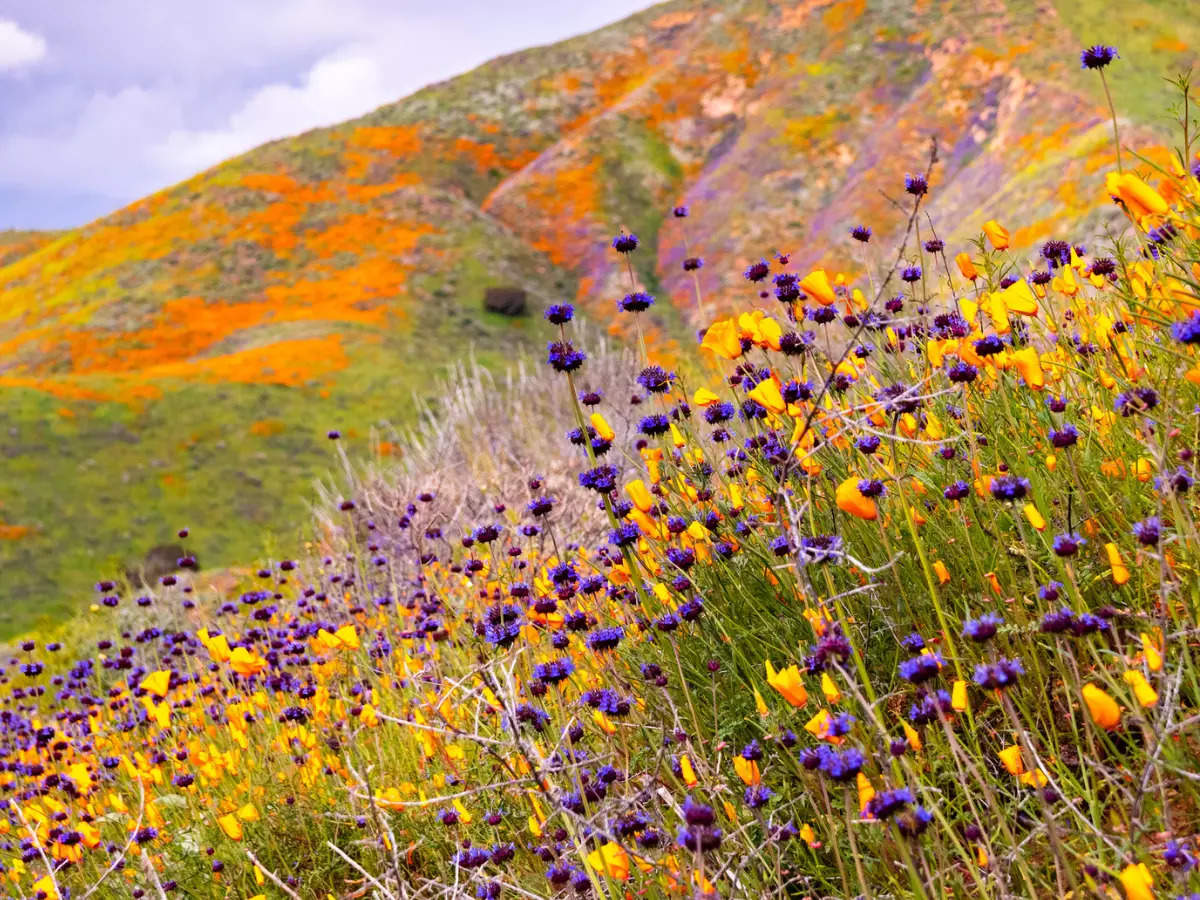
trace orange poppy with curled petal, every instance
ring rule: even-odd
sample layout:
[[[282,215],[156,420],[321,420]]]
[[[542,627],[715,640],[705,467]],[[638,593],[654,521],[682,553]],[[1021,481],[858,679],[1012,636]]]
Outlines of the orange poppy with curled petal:
[[[873,499],[862,494],[858,487],[859,478],[852,476],[842,481],[837,487],[835,497],[838,508],[847,513],[861,519],[868,520],[875,520],[878,516],[877,506]]]

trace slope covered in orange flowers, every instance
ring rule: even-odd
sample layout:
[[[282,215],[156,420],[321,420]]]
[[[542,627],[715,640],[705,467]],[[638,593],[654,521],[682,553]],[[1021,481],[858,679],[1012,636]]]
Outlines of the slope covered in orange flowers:
[[[467,353],[498,364],[536,347],[525,321],[482,312],[481,297],[488,286],[524,286],[535,317],[549,301],[572,300],[616,334],[625,327],[612,313],[629,277],[602,248],[622,225],[642,237],[635,277],[661,300],[650,313],[647,337],[664,357],[699,324],[695,288],[679,267],[690,252],[706,257],[699,284],[710,313],[746,300],[741,268],[773,250],[853,272],[864,260],[843,236],[859,220],[873,227],[880,253],[901,218],[891,200],[905,172],[925,168],[932,135],[940,147],[928,227],[1018,217],[1037,224],[1013,235],[1020,247],[1052,237],[1062,222],[1085,220],[1098,235],[1114,215],[1092,176],[1112,159],[1111,137],[1097,83],[1066,62],[1064,49],[1104,40],[1122,44],[1124,73],[1118,95],[1129,144],[1154,143],[1153,123],[1139,111],[1162,109],[1167,89],[1151,73],[1186,68],[1200,45],[1183,3],[1103,12],[1108,34],[1090,33],[1102,6],[924,1],[884,7],[859,0],[676,0],[590,35],[509,56],[339,126],[271,143],[65,235],[4,236],[0,243],[0,404],[10,425],[0,436],[0,569],[9,631],[27,623],[30,608],[66,609],[86,595],[63,571],[120,571],[184,522],[194,525],[203,564],[221,564],[236,545],[285,528],[328,459],[325,430],[406,422],[415,395],[429,400],[440,372]],[[669,217],[677,202],[692,207],[688,220]],[[777,234],[796,235],[796,246],[773,247]],[[841,259],[808,248],[844,246]]]

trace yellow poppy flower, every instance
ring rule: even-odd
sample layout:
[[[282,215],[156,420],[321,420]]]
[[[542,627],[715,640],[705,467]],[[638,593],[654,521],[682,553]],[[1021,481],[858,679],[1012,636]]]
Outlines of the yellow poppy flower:
[[[1092,684],[1085,684],[1082,689],[1082,696],[1094,723],[1105,730],[1113,730],[1119,725],[1121,718],[1121,708],[1112,697],[1100,688]]]
[[[1010,236],[1008,231],[1001,225],[996,220],[992,219],[984,223],[983,230],[993,248],[1000,250],[1006,250],[1010,245]]]
[[[807,692],[803,684],[798,667],[793,664],[777,672],[768,659],[765,663],[768,684],[777,691],[794,707],[803,707],[807,701]]]

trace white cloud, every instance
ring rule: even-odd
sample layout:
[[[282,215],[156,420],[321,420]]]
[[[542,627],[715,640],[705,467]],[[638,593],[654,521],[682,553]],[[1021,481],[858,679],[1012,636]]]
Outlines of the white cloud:
[[[0,19],[0,72],[18,69],[37,62],[45,57],[47,48],[45,40],[39,35],[25,30],[14,21]]]
[[[177,172],[180,177],[251,149],[267,141],[317,127],[330,125],[367,112],[396,98],[385,77],[376,58],[364,51],[342,50],[315,63],[298,84],[274,83],[256,89],[221,127],[206,129],[175,129],[150,149],[150,157],[162,170]]]
[[[143,148],[166,128],[181,120],[175,99],[165,92],[130,86],[117,92],[93,94],[66,133],[45,133],[0,135],[0,183],[30,189],[38,188],[52,191],[68,182],[74,191],[132,199],[163,185],[165,173],[146,166],[142,158]]]

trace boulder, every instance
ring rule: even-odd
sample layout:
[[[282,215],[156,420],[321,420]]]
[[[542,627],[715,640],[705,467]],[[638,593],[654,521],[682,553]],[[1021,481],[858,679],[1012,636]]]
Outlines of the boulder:
[[[127,570],[126,575],[129,581],[134,584],[152,585],[165,575],[173,573],[179,570],[178,560],[187,555],[183,547],[177,544],[167,544],[153,547],[146,554],[141,563]]]
[[[520,316],[525,314],[527,309],[527,293],[523,288],[508,286],[486,288],[484,296],[484,306],[487,311],[498,313],[507,316]]]

